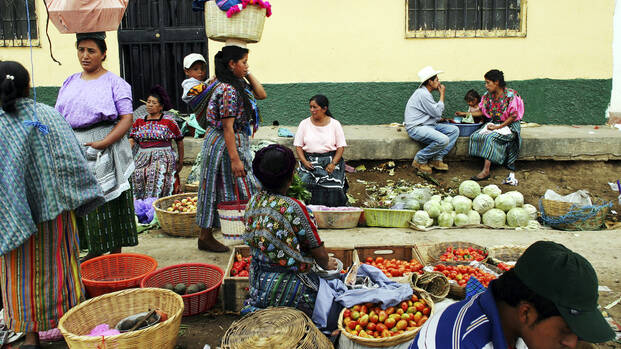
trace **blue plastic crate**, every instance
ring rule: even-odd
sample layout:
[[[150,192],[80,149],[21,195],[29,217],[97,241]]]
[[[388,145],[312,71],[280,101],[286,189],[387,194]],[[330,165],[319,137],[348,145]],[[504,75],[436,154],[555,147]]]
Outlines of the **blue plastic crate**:
[[[459,137],[468,137],[473,133],[479,129],[483,124],[484,123],[477,123],[473,124],[467,123],[455,123],[457,124],[453,124],[459,128]]]

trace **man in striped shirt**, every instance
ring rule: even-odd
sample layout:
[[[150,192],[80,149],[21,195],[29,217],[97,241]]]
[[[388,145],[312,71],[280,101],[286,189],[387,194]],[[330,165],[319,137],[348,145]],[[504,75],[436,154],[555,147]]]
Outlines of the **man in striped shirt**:
[[[614,333],[597,308],[598,284],[596,273],[589,262],[578,254],[557,243],[546,241],[538,241],[529,247],[517,262],[515,267],[491,283],[488,290],[469,299],[451,305],[440,313],[436,313],[424,325],[409,349],[453,348],[482,349],[536,349],[575,348],[579,339],[588,342],[598,343],[612,340]]]

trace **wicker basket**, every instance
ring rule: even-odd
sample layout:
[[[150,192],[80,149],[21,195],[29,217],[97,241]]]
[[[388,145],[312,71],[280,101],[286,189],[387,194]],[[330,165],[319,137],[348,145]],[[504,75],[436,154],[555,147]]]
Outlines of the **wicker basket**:
[[[200,228],[196,223],[196,212],[169,212],[165,210],[171,206],[174,201],[197,196],[197,193],[186,193],[178,194],[161,198],[152,203],[155,210],[161,228],[168,234],[173,236],[190,237],[194,237],[198,236],[200,232]]]
[[[70,349],[93,349],[104,343],[107,348],[124,349],[172,349],[176,343],[184,306],[182,297],[169,290],[152,288],[144,289],[131,289],[108,294],[94,298],[79,304],[70,310],[60,319],[58,327],[63,335]],[[143,312],[151,309],[159,309],[168,315],[168,320],[142,330],[127,332],[119,335],[102,337],[95,337],[86,335],[97,325],[105,323],[113,327],[121,320],[131,315]]]
[[[429,263],[440,262],[441,255],[445,253],[448,247],[453,247],[454,249],[461,248],[467,248],[471,247],[483,251],[485,258],[481,262],[485,261],[489,255],[487,248],[473,243],[460,241],[454,241],[452,242],[444,242],[436,244],[432,246],[427,249],[427,254],[429,258]],[[468,262],[466,261],[446,261],[449,262]]]
[[[80,267],[82,280],[87,292],[90,297],[96,297],[108,293],[118,291],[129,288],[138,287],[145,276],[154,271],[157,267],[157,261],[151,257],[146,255],[133,253],[118,253],[105,255],[94,258],[81,263]]]
[[[496,247],[490,247],[490,257],[487,262],[493,265],[497,265],[498,261],[503,262],[516,262],[523,253],[527,247],[517,246],[500,246]]]
[[[199,183],[186,183],[184,186],[184,191],[189,193],[198,192],[198,189]]]
[[[225,12],[219,9],[215,1],[208,1],[205,5],[205,26],[206,34],[210,39],[223,42],[229,39],[236,39],[250,43],[257,43],[261,38],[266,17],[266,10],[254,5],[250,5],[240,12],[228,18]]]
[[[364,208],[364,214],[367,226],[390,227],[409,227],[409,222],[412,218],[416,211],[412,210],[396,210],[388,209],[368,208]]]
[[[244,217],[246,205],[249,200],[239,200],[241,201],[222,202],[217,205],[222,234],[226,238],[237,239],[241,239],[243,234],[245,233],[245,228]]]
[[[191,263],[170,266],[153,272],[146,276],[141,283],[141,288],[157,287],[161,287],[167,283],[175,284],[182,283],[188,285],[200,282],[204,283],[208,289],[195,293],[181,296],[184,303],[184,309],[183,316],[189,316],[202,313],[212,308],[216,303],[218,295],[219,289],[223,281],[224,273],[218,266],[200,263]]]
[[[541,198],[539,203],[539,207],[542,219],[545,224],[557,229],[563,230],[578,231],[599,230],[604,224],[606,216],[612,206],[612,202],[607,202],[601,199],[595,199],[592,206],[580,208],[575,206],[571,203],[545,199]]]
[[[341,335],[343,335],[353,342],[368,347],[390,347],[410,341],[416,336],[420,329],[420,327],[410,331],[408,331],[396,336],[383,338],[365,338],[354,335],[346,331],[346,330],[343,326],[343,314],[347,308],[344,308],[339,315],[338,324],[338,328],[341,332]],[[415,289],[414,292],[420,298],[424,299],[431,309],[430,313],[427,317],[431,318],[434,313],[434,303],[429,295],[424,291],[419,289]]]
[[[449,280],[443,273],[437,272],[425,272],[422,276],[415,273],[417,276],[412,275],[410,283],[413,288],[418,288],[423,290],[427,292],[434,302],[438,302],[446,298],[449,293],[450,289],[450,284]]]
[[[306,314],[293,308],[283,307],[271,307],[247,315],[232,324],[223,336],[221,344],[221,349],[259,349],[278,348],[287,349],[291,348],[306,349],[329,349],[334,347],[325,335],[320,332]]]

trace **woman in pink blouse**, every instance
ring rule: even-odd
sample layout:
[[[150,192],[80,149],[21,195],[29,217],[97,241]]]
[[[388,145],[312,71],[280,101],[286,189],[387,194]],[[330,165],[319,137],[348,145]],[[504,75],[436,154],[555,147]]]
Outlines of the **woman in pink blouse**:
[[[301,179],[312,194],[311,202],[306,204],[323,205],[333,207],[347,205],[347,198],[346,194],[348,186],[345,174],[345,165],[342,157],[346,143],[342,126],[339,121],[333,118],[329,108],[329,100],[323,95],[315,95],[309,101],[311,116],[301,121],[295,134],[294,144],[301,165],[298,169],[298,173]]]

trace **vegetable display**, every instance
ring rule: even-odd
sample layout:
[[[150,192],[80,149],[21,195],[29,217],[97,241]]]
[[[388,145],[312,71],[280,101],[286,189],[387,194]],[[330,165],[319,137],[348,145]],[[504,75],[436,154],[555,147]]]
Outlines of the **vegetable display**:
[[[374,259],[371,257],[366,258],[365,263],[373,266],[379,269],[388,277],[399,277],[403,276],[407,273],[415,272],[419,274],[423,274],[423,265],[414,259],[412,259],[409,261],[393,259],[388,260],[381,256],[379,256]]]
[[[235,261],[232,266],[230,273],[230,276],[243,277],[249,277],[249,269],[251,260],[250,256],[244,258],[241,254],[237,253],[235,256]]]
[[[479,249],[476,249],[472,247],[464,248],[456,248],[449,246],[443,254],[439,257],[441,261],[480,261],[484,260],[487,255],[486,253]]]
[[[495,276],[489,273],[485,272],[480,269],[471,266],[461,265],[454,266],[450,265],[439,264],[434,267],[434,271],[438,271],[443,273],[446,277],[452,280],[456,281],[459,286],[465,286],[470,278],[473,277],[477,279],[483,286],[488,287],[490,281],[496,278]]]

